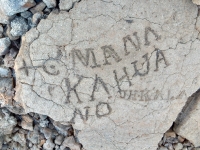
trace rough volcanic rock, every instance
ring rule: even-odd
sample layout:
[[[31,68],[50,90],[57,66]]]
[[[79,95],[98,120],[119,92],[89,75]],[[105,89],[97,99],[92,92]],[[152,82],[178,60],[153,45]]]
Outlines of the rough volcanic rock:
[[[48,8],[55,8],[56,6],[56,0],[43,0],[43,1],[46,5]]]
[[[197,6],[192,3],[192,1],[184,0],[179,1],[175,0],[168,1],[164,0],[146,1],[147,0],[101,1],[96,0],[92,1],[86,0],[78,3],[69,12],[63,11],[58,12],[54,11],[45,20],[41,20],[37,27],[30,30],[22,39],[22,46],[15,62],[16,78],[17,83],[15,100],[23,106],[26,112],[34,112],[50,116],[51,118],[64,124],[72,124],[75,129],[79,130],[78,135],[78,139],[83,145],[84,149],[89,150],[97,149],[106,150],[120,149],[155,150],[164,132],[170,127],[187,100],[199,87],[200,81],[200,59],[195,59],[200,57],[199,49],[200,42],[197,38],[199,33],[196,29],[195,25],[198,12]]]
[[[0,9],[5,15],[10,16],[11,16],[17,13],[25,11],[31,7],[32,7],[36,4],[34,0],[1,0],[0,3]]]
[[[0,38],[0,56],[3,55],[5,55],[8,51],[10,49],[8,49],[11,43],[9,38],[7,37],[3,38]]]
[[[73,7],[74,3],[79,1],[81,0],[60,0],[59,6],[60,10],[64,10],[68,11],[69,10]]]
[[[25,19],[22,17],[15,17],[11,22],[11,29],[10,34],[11,32],[12,36],[21,36],[28,31],[28,24],[26,20],[27,19]]]
[[[16,125],[17,123],[16,118],[15,118],[7,112],[4,110],[0,109],[0,138],[2,135],[11,134],[13,129]]]

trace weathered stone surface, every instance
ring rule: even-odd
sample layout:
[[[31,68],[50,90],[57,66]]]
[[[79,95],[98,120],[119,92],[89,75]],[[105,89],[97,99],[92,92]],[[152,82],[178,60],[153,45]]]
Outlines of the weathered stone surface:
[[[49,139],[44,143],[43,148],[46,150],[53,150],[55,146],[55,144]]]
[[[63,150],[68,147],[72,150],[81,150],[80,147],[80,145],[79,144],[75,142],[75,140],[73,136],[69,136],[71,137],[66,137],[63,142],[61,146],[60,145],[61,150]]]
[[[4,67],[0,67],[0,77],[11,77],[11,70],[8,68]]]
[[[24,115],[23,117],[22,115],[22,120],[21,125],[23,129],[26,129],[30,131],[33,131],[33,119],[28,115]]]
[[[188,139],[193,143],[195,147],[199,147],[200,145],[199,136],[200,132],[199,128],[198,123],[200,119],[199,112],[200,114],[200,93],[199,93],[195,96],[190,98],[190,102],[189,100],[188,105],[185,106],[183,110],[180,114],[175,123],[174,130],[180,135]]]
[[[13,96],[14,96],[13,83],[13,79],[11,78],[4,77],[0,77],[0,103],[3,108],[4,105],[11,104]]]
[[[8,49],[11,43],[9,38],[7,37],[5,38],[0,38],[0,56],[3,55],[5,55],[8,51]]]
[[[30,8],[31,7],[33,7],[36,3],[35,4],[34,0],[1,0],[0,3],[0,9],[5,15],[10,16],[11,16],[17,13],[22,12]]]
[[[13,141],[18,142],[21,146],[25,146],[26,144],[26,142],[25,135],[21,133],[17,133],[12,137]]]
[[[14,127],[17,123],[16,119],[8,113],[6,111],[2,111],[2,109],[0,109],[0,136],[2,135],[11,134]]]
[[[81,0],[60,0],[59,6],[60,10],[67,10],[67,11],[71,9],[74,3],[79,1]]]
[[[19,14],[22,16],[22,17],[27,19],[28,18],[32,16],[32,13],[30,11],[26,11]]]
[[[43,0],[43,1],[46,5],[48,8],[55,8],[56,6],[56,0]]]
[[[187,0],[157,1],[134,0],[114,1],[92,1],[87,0],[79,2],[70,12],[51,13],[46,20],[41,20],[37,28],[31,29],[22,39],[22,45],[15,64],[17,83],[15,100],[22,104],[26,112],[35,112],[49,116],[56,121],[60,121],[64,124],[71,123],[75,129],[79,129],[78,138],[83,145],[84,149],[88,150],[99,149],[104,150],[123,149],[130,150],[134,149],[139,150],[155,150],[164,132],[170,127],[187,100],[199,87],[200,81],[200,67],[199,50],[200,42],[197,38],[199,33],[196,29],[195,25],[198,12],[197,7],[192,2]]]
[[[11,32],[12,36],[21,36],[28,31],[28,24],[26,20],[22,17],[15,17],[11,22],[11,29],[10,34]]]
[[[9,24],[9,17],[7,16],[0,10],[0,23],[5,24]]]
[[[35,6],[34,7],[29,10],[34,14],[43,10],[46,6],[44,2],[41,2]]]

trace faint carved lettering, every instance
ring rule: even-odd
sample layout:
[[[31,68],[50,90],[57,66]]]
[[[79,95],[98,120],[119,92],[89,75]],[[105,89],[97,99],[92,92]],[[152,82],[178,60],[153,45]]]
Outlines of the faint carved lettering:
[[[150,44],[150,40],[149,42],[148,36],[150,32],[156,37],[156,41],[157,40],[161,39],[161,35],[160,37],[154,30],[149,27],[146,27],[145,30],[145,45],[149,46]]]
[[[103,79],[99,77],[96,75],[95,74],[95,79],[93,87],[92,95],[91,96],[91,100],[89,101],[94,101],[95,100],[94,95],[95,91],[97,87],[98,82],[100,82],[103,88],[109,96],[110,94],[108,88],[106,84],[103,80]]]
[[[162,61],[163,60],[166,66],[165,65],[165,69],[168,65],[169,66],[168,62],[167,62],[163,52],[161,50],[157,49],[156,50],[156,67],[155,71],[158,71],[158,67],[159,69],[158,63]],[[163,58],[160,58],[161,57]]]
[[[78,56],[77,57],[81,62],[84,66],[88,66],[89,65],[90,53],[92,56],[92,61],[93,65],[89,67],[95,68],[96,67],[101,67],[99,66],[101,65],[97,64],[95,55],[93,51],[95,49],[89,48],[84,50],[86,50],[86,56],[83,55],[80,50],[74,49],[73,51],[72,49],[73,64],[74,68],[75,66],[75,61],[76,57],[74,56]]]
[[[103,102],[99,102],[99,103],[96,107],[96,116],[99,118],[107,116],[111,113],[112,109],[108,103]],[[100,111],[103,106],[106,106],[107,110],[107,112],[102,112],[102,110],[100,115]]]
[[[137,61],[132,62],[131,64],[135,65],[134,66],[135,73],[134,76],[140,75],[138,76],[144,76],[148,74],[150,69],[149,67],[150,65],[148,57],[148,53],[147,52],[144,56],[143,54],[143,58],[145,59],[147,69],[146,70],[144,73],[140,73],[138,69],[137,68],[137,64],[136,66],[137,62]]]
[[[137,32],[134,32],[133,35],[133,37],[134,35],[137,41],[137,44],[134,44],[136,43],[132,41],[134,40],[132,40],[130,35],[127,35],[127,36],[123,38],[124,46],[125,55],[129,55],[130,54],[130,50],[128,53],[127,47],[127,43],[128,41],[135,47],[136,51],[140,50],[140,43],[138,35],[137,37]]]
[[[72,90],[75,94],[77,98],[78,102],[78,103],[82,103],[82,102],[79,97],[78,93],[76,89],[78,85],[79,85],[83,78],[82,76],[80,77],[79,77],[78,81],[72,88],[71,85],[70,80],[67,78],[65,78],[65,84],[67,88],[68,92],[67,93],[67,101],[65,102],[69,103],[70,101],[70,97],[71,95],[70,94]]]
[[[105,60],[104,66],[105,65],[112,65],[110,64],[112,63],[108,62],[108,58],[113,57],[114,58],[116,62],[120,62],[122,60],[112,47],[111,45],[107,46],[102,46],[101,48],[103,51],[104,56]]]

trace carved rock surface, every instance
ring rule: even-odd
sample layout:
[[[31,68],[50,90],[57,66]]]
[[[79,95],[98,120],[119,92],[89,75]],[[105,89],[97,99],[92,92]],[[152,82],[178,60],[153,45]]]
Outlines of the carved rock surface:
[[[49,116],[56,121],[60,121],[64,124],[72,124],[75,129],[79,130],[78,134],[78,138],[80,142],[86,150],[100,149],[104,150],[123,149],[130,150],[134,149],[139,150],[155,150],[164,132],[170,127],[187,100],[199,87],[200,81],[199,52],[200,42],[197,38],[198,32],[195,27],[195,24],[198,12],[197,6],[192,3],[192,1],[184,0],[179,1],[175,0],[168,1],[164,0],[147,1],[145,0],[103,1],[97,0],[91,1],[87,0],[83,0],[78,3],[68,12],[63,11],[59,12],[52,12],[46,20],[41,20],[37,27],[29,31],[22,39],[22,45],[15,63],[16,77],[17,83],[15,100],[23,106],[26,112],[35,112]]]

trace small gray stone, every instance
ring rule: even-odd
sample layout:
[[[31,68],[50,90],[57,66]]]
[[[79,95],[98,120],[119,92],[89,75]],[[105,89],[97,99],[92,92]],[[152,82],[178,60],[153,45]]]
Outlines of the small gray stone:
[[[56,146],[55,145],[52,141],[53,140],[49,139],[44,143],[43,148],[46,150],[54,150],[52,149]]]
[[[38,131],[33,130],[35,131],[31,132],[29,132],[27,137],[29,141],[30,140],[33,144],[38,144],[39,142],[39,135]]]
[[[39,115],[40,119],[40,120],[44,120],[48,118],[47,117],[46,115]]]
[[[59,6],[60,10],[66,10],[67,11],[72,8],[73,4],[74,3],[80,1],[78,0],[60,0]]]
[[[0,149],[2,149],[3,144],[4,136],[0,135]]]
[[[48,128],[43,128],[41,131],[44,135],[46,139],[50,139],[52,136],[52,130],[51,130]]]
[[[49,123],[49,121],[45,119],[46,120],[41,120],[39,124],[41,127],[47,127]]]
[[[168,150],[166,147],[162,146],[159,148],[157,149],[159,150]]]
[[[73,150],[80,150],[80,148],[81,148],[79,144],[75,142],[75,138],[72,136],[68,137],[66,137],[63,142],[61,146],[61,149],[68,147]]]
[[[11,55],[7,54],[6,54],[4,58],[4,65],[5,67],[9,67],[14,68],[14,59]]]
[[[60,135],[58,135],[55,140],[54,143],[58,145],[61,145],[64,139],[64,136]]]
[[[68,129],[72,128],[71,127],[71,125],[64,125],[59,122],[53,121],[52,120],[53,124],[58,132],[59,133],[66,136],[68,135]]]
[[[12,36],[21,36],[27,32],[28,30],[28,24],[26,20],[22,17],[15,17],[11,22],[11,29],[10,34],[11,32]]]
[[[9,38],[7,37],[5,38],[1,38],[0,41],[0,56],[5,55],[8,51],[8,49],[11,43]]]
[[[7,25],[6,30],[6,34],[9,38],[9,39],[13,41],[19,39],[21,37],[17,36],[14,36],[10,33],[11,29],[10,25]]]
[[[43,2],[38,3],[35,7],[34,7],[29,10],[34,14],[38,12],[42,12],[43,10],[46,6],[47,5]]]
[[[35,145],[33,145],[33,148],[32,146],[30,150],[41,150]]]
[[[183,146],[181,143],[176,144],[174,146],[175,150],[182,150]]]
[[[3,13],[0,9],[0,23],[5,24],[9,24],[10,17],[9,17],[4,14]]]
[[[184,142],[185,138],[181,137],[183,136],[178,136],[178,140],[180,143]]]
[[[28,115],[24,115],[23,117],[22,115],[22,120],[21,124],[22,128],[28,130],[33,131],[33,119]]]
[[[42,18],[43,14],[42,12],[38,12],[34,14],[32,18],[32,22],[34,26],[36,26]]]
[[[48,8],[55,8],[56,6],[56,0],[43,0],[43,1],[46,5]]]
[[[0,33],[3,33],[3,27],[0,23]]]
[[[10,54],[9,52],[10,56],[12,56],[14,58],[17,56],[18,50],[14,48],[11,48],[10,50]]]
[[[5,135],[4,138],[4,143],[8,143],[13,140],[11,138],[10,136],[12,135]]]
[[[24,134],[20,133],[17,133],[12,137],[13,141],[17,142],[22,146],[24,146],[26,144],[26,140]]]
[[[11,77],[11,70],[8,68],[4,67],[0,67],[0,77]]]
[[[19,14],[22,16],[22,17],[27,19],[28,18],[32,16],[32,13],[30,11],[26,11]]]
[[[2,135],[11,134],[13,129],[16,125],[17,123],[16,119],[12,116],[10,116],[10,114],[4,111],[3,113],[0,109],[0,135]]]
[[[30,8],[31,7],[33,7],[36,3],[35,4],[34,0],[1,0],[0,3],[0,8],[3,13],[8,16],[11,16],[17,13],[22,12]]]

